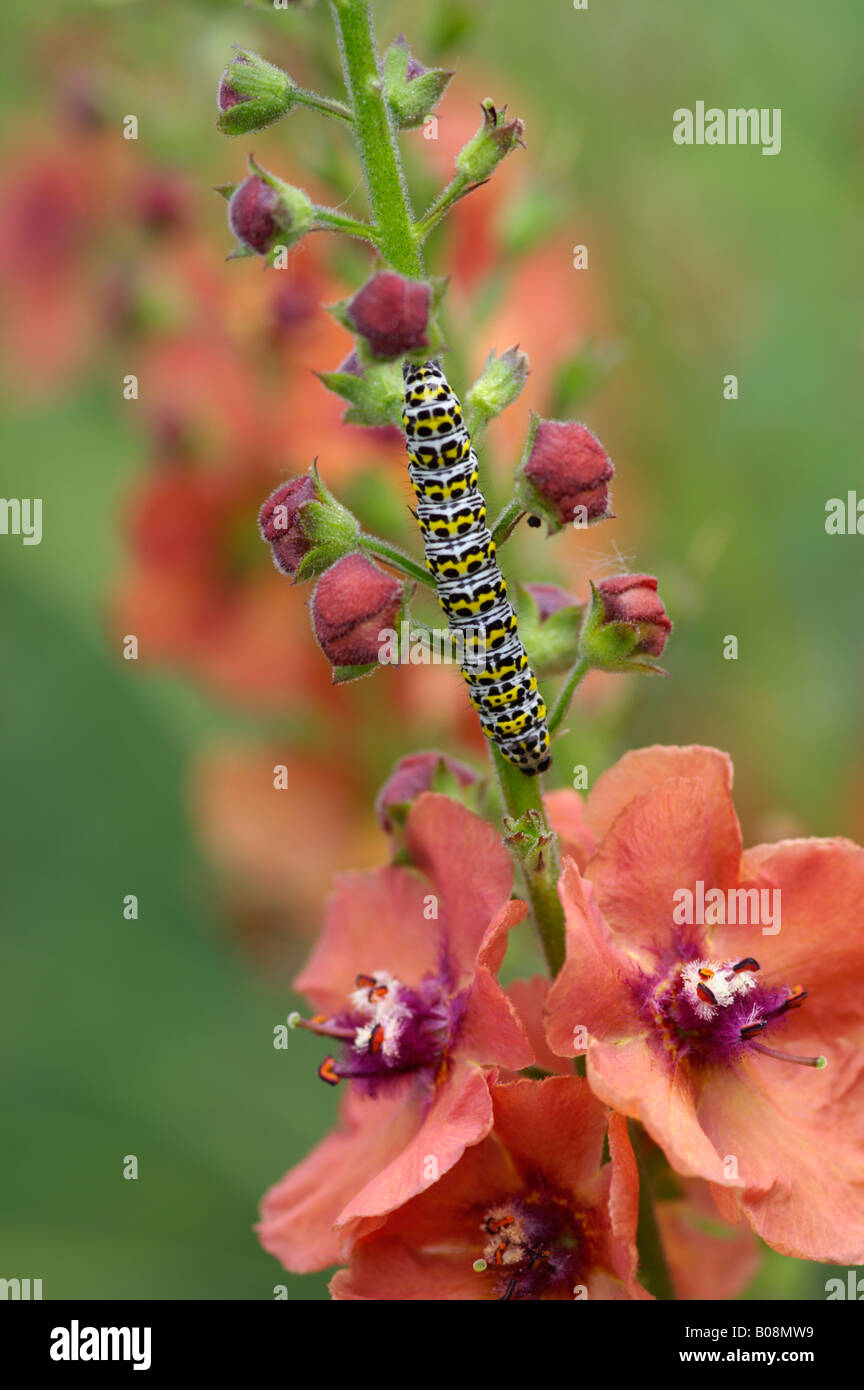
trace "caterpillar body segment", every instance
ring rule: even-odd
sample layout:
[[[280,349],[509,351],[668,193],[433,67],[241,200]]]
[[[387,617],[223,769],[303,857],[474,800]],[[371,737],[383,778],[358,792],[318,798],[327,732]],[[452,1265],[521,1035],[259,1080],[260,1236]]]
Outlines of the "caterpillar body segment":
[[[550,764],[546,709],[518,632],[515,612],[508,598],[506,583],[497,564],[495,545],[487,525],[486,504],[479,486],[478,462],[464,423],[461,406],[436,361],[420,366],[406,365],[403,419],[411,482],[417,500],[416,515],[424,541],[427,567],[435,580],[439,601],[452,632],[460,637],[463,675],[486,737],[495,742],[503,756],[528,776],[547,770]]]

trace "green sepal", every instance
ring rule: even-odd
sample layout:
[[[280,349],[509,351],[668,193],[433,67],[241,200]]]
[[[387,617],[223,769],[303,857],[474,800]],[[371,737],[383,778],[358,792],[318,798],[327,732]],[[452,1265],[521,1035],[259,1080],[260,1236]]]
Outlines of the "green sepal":
[[[497,166],[518,145],[524,145],[524,123],[518,119],[506,121],[506,107],[497,108],[491,99],[487,97],[481,104],[483,120],[479,129],[456,156],[455,165],[457,173],[464,175],[473,185],[487,181]]]
[[[373,362],[365,367],[362,375],[345,372],[321,372],[315,373],[325,387],[349,402],[349,406],[342,417],[344,422],[371,427],[380,427],[392,424],[399,425],[404,391],[400,364],[396,362]]]
[[[493,349],[488,356],[480,375],[466,393],[464,402],[466,423],[470,433],[478,439],[492,419],[496,418],[519,397],[524,387],[529,371],[529,360],[526,354],[520,353],[517,345],[505,351],[499,358]]]
[[[372,675],[375,671],[380,669],[380,664],[376,662],[352,666],[332,667],[332,684],[336,685],[346,683]]]
[[[423,68],[412,77],[408,76],[409,65],[414,61],[405,37],[400,35],[385,52],[383,62],[383,77],[384,93],[397,128],[407,129],[421,126],[440,100],[453,76],[453,72],[439,68]]]
[[[520,634],[534,672],[541,676],[558,674],[570,669],[578,657],[580,636],[585,610],[583,605],[576,603],[560,608],[543,620],[535,599],[528,589],[517,583],[516,607]]]
[[[235,56],[228,65],[224,77],[228,85],[244,99],[220,112],[216,124],[221,133],[233,136],[249,134],[263,130],[283,117],[296,105],[295,93],[298,87],[287,73],[250,51],[237,47]]]
[[[310,550],[303,556],[292,578],[292,583],[301,583],[318,576],[346,555],[357,550],[362,532],[358,519],[327,489],[318,472],[317,463],[313,463],[310,470],[319,498],[306,501],[299,509],[304,536],[312,542]]]

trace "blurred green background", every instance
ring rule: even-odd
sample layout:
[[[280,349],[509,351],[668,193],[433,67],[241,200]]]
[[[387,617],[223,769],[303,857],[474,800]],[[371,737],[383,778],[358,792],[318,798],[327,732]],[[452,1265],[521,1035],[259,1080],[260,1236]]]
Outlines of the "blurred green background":
[[[656,574],[677,629],[665,657],[672,680],[635,680],[558,747],[555,784],[566,785],[572,763],[587,762],[592,778],[626,748],[653,741],[714,743],[732,753],[746,842],[793,831],[858,836],[864,831],[860,537],[825,535],[825,500],[862,487],[860,220],[864,14],[852,1],[730,0],[719,9],[676,0],[625,0],[575,13],[568,0],[467,5],[468,23],[446,62],[527,116],[534,174],[558,207],[558,231],[589,246],[596,336],[616,362],[578,406],[617,462],[619,522],[585,543],[634,555],[632,566]],[[328,1128],[337,1098],[317,1081],[315,1040],[300,1039],[289,1055],[272,1049],[272,1030],[292,1005],[284,984],[307,945],[292,937],[281,972],[254,970],[225,930],[219,885],[188,820],[186,769],[207,741],[229,733],[253,739],[273,723],[202,692],[177,673],[122,661],[105,612],[124,546],[117,519],[146,453],[136,415],[118,397],[119,356],[106,347],[80,377],[29,401],[8,385],[4,399],[2,495],[44,498],[44,542],[32,548],[0,535],[2,686],[3,1117],[6,1136],[0,1185],[0,1276],[42,1278],[45,1298],[268,1298],[284,1282],[291,1298],[325,1298],[326,1277],[290,1278],[258,1247],[251,1228],[260,1194]],[[38,56],[61,35],[75,36],[77,63],[93,48],[110,123],[140,113],[140,149],[204,186],[237,174],[240,154],[213,130],[214,88],[233,40],[287,63],[293,50],[333,55],[326,6],[285,14],[228,3],[56,3],[4,5],[0,51],[3,150],[11,161],[54,98]],[[753,149],[678,148],[671,139],[673,110],[705,104],[783,108],[783,153],[770,159]],[[769,1255],[750,1295],[771,1298],[821,1298],[831,1270]],[[431,33],[459,4],[377,4],[379,38]],[[523,577],[561,579],[550,541],[523,541]],[[379,728],[370,758],[376,778],[416,743]],[[206,227],[217,266],[227,250],[222,209],[208,206]],[[139,921],[123,920],[124,894],[140,896]],[[122,1180],[124,1155],[139,1156],[139,1181]],[[723,401],[725,374],[739,375],[740,399]],[[722,659],[725,635],[739,636],[739,660]],[[270,139],[291,142],[287,123]]]

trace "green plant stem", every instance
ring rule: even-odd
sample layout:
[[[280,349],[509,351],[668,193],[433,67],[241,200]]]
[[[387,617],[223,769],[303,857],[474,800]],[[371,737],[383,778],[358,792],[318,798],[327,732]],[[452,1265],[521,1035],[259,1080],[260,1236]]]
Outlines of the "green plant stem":
[[[316,205],[315,212],[316,227],[312,230],[322,230],[339,232],[363,239],[373,244],[377,244],[377,229],[366,222],[342,215],[334,209]]]
[[[504,508],[497,519],[492,529],[492,537],[497,547],[507,540],[524,513],[524,509],[514,497]]]
[[[296,88],[292,90],[292,99],[297,103],[318,111],[323,114],[335,117],[349,124],[353,124],[353,114],[350,108],[344,103],[335,99],[323,97],[313,92],[303,89]]]
[[[416,224],[414,231],[417,242],[422,242],[431,231],[447,214],[452,206],[476,186],[464,173],[457,173],[453,180],[437,197]]]
[[[414,235],[414,221],[407,194],[395,134],[385,96],[373,34],[369,0],[332,0],[332,8],[339,36],[343,71],[353,110],[353,126],[360,150],[370,202],[378,229],[378,245],[382,255],[393,269],[407,277],[422,278],[424,271],[422,257]]]
[[[343,71],[353,111],[353,127],[362,158],[369,199],[377,229],[377,242],[381,255],[395,271],[410,278],[423,278],[424,268],[419,241],[466,189],[457,177],[421,219],[419,236],[407,195],[395,133],[384,95],[368,0],[330,0],[339,37]],[[556,839],[552,838],[538,870],[522,865],[526,890],[551,975],[556,975],[564,961],[564,914],[557,896],[557,881],[560,868]],[[529,810],[537,813],[543,826],[548,829],[537,779],[528,778],[501,756],[496,746],[490,745],[507,815],[517,820]],[[360,545],[420,582],[435,587],[431,577],[403,552],[378,538],[363,536]]]
[[[425,568],[398,547],[380,538],[363,533],[358,540],[363,551],[377,555],[392,567],[430,588],[435,589],[434,580]]]
[[[552,978],[558,974],[565,960],[565,929],[563,908],[558,897],[557,885],[561,867],[556,838],[554,834],[544,851],[542,864],[538,869],[520,860],[520,869],[542,949]],[[545,830],[549,831],[538,778],[527,776],[503,757],[496,745],[490,743],[490,754],[501,791],[507,816],[516,821],[531,811],[535,812]]]
[[[641,1125],[631,1120],[628,1127],[639,1171],[639,1206],[637,1240],[640,1260],[639,1277],[644,1286],[659,1300],[670,1301],[676,1297],[657,1222],[655,1203],[656,1198],[652,1170],[651,1155]]]
[[[547,722],[547,726],[550,734],[556,731],[566,714],[575,690],[590,668],[588,661],[583,657],[572,667],[557,696]]]

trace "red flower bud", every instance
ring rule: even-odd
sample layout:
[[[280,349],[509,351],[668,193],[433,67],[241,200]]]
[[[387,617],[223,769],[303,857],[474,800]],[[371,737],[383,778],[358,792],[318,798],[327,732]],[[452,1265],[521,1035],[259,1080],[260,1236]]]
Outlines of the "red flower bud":
[[[345,306],[345,315],[352,328],[366,340],[373,357],[380,359],[389,359],[428,345],[427,331],[430,317],[431,289],[428,283],[408,279],[390,271],[383,271],[373,276]]]
[[[304,504],[318,498],[319,492],[312,477],[308,475],[292,479],[282,485],[264,502],[259,515],[259,525],[263,539],[271,545],[274,563],[285,575],[294,576],[303,558],[312,547],[313,541],[304,530],[302,512]]]
[[[527,510],[540,513],[547,521],[552,531],[575,520],[589,523],[611,517],[608,485],[614,473],[613,466],[601,443],[584,425],[573,421],[548,421],[536,418],[518,478],[517,495]]]
[[[259,522],[262,538],[270,545],[276,567],[297,582],[322,574],[338,560],[355,552],[359,533],[359,525],[355,517],[328,492],[314,465],[309,475],[288,480],[274,491],[261,508]]]
[[[430,789],[441,766],[464,788],[478,780],[478,774],[466,765],[440,752],[421,752],[406,756],[398,762],[376,798],[375,807],[379,823],[385,832],[390,833],[395,827],[388,811],[392,807],[411,804],[420,794]]]
[[[406,597],[406,586],[377,566],[363,554],[355,551],[341,559],[322,575],[314,592],[311,609],[315,635],[324,653],[334,667],[341,668],[378,664],[382,640],[379,634],[385,629],[398,629]]]
[[[641,629],[641,640],[631,654],[642,653],[656,657],[662,654],[673,625],[657,592],[658,580],[653,576],[628,574],[613,577],[599,582],[596,589],[603,602],[605,623],[623,623]]]
[[[277,248],[294,246],[314,225],[314,208],[308,196],[303,190],[286,183],[259,166],[250,155],[249,175],[242,183],[230,190],[228,213],[229,225],[240,245],[230,256],[256,253],[266,257]],[[216,190],[224,195],[228,189],[224,186]]]
[[[229,206],[229,224],[238,241],[261,255],[265,255],[284,233],[280,216],[280,200],[277,191],[257,175],[252,175],[237,187],[231,198]]]

